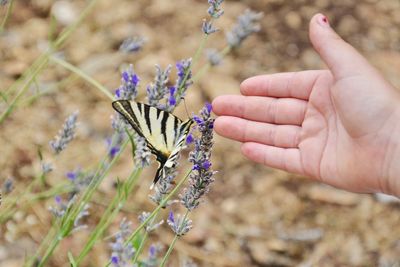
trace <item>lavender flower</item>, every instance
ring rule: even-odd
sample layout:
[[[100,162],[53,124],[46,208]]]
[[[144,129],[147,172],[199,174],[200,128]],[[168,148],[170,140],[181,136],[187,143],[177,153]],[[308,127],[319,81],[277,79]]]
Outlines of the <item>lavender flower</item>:
[[[72,188],[70,195],[72,197],[76,194],[80,192],[84,189],[90,184],[94,177],[94,173],[84,173],[81,169],[77,169],[66,173],[66,175],[67,179],[71,182]]]
[[[209,15],[213,18],[217,19],[224,14],[224,12],[221,8],[220,6],[224,0],[208,0],[209,5],[210,5],[207,11]]]
[[[175,96],[176,88],[173,86],[169,88],[169,92],[168,105],[170,106],[174,106],[176,105],[176,101]]]
[[[42,162],[41,165],[42,170],[43,174],[49,173],[50,172],[54,170],[54,168],[52,164],[50,163]]]
[[[116,136],[116,139],[112,140],[110,138],[106,140],[107,145],[108,149],[108,155],[111,160],[117,155],[120,150],[120,148],[122,144],[125,139],[125,132],[121,129],[119,128],[120,129],[116,130],[118,134],[114,135]],[[120,127],[122,128],[122,126]]]
[[[48,208],[51,213],[52,213],[54,217],[58,218],[62,218],[64,215],[68,207],[72,205],[73,204],[71,200],[67,205],[63,203],[61,197],[57,195],[54,199],[56,204],[56,207],[51,206]]]
[[[11,193],[14,188],[14,179],[12,178],[7,178],[4,182],[2,186],[2,192],[4,192],[6,194]]]
[[[215,66],[220,64],[222,62],[223,56],[215,49],[208,49],[207,51],[206,49],[206,54],[208,61],[209,62],[211,66]]]
[[[178,214],[176,218],[175,217],[172,211],[169,214],[169,216],[167,222],[170,227],[177,236],[182,236],[189,232],[192,227],[192,220],[189,219],[182,215]]]
[[[189,161],[193,163],[192,172],[189,177],[189,187],[184,190],[183,195],[180,196],[182,204],[190,211],[196,208],[200,203],[200,198],[209,191],[210,184],[215,180],[212,177],[215,172],[211,170],[211,161],[210,163],[213,141],[213,127],[214,119],[211,118],[211,112],[212,108],[210,104],[207,103],[200,112],[200,116],[194,116],[194,119],[197,124],[197,129],[200,134],[200,137],[194,140],[195,148],[189,155]]]
[[[160,204],[164,197],[170,193],[172,189],[173,185],[173,181],[176,176],[177,176],[177,172],[176,170],[180,156],[178,155],[175,159],[175,161],[173,165],[175,167],[171,168],[168,168],[164,167],[164,174],[157,183],[155,187],[155,192],[154,194],[150,196],[150,199],[158,205],[159,204]],[[174,202],[169,202],[165,205],[167,206],[169,205]]]
[[[218,31],[220,30],[216,28],[215,28],[210,20],[208,23],[208,21],[204,19],[203,22],[202,26],[202,30],[204,34],[209,35]]]
[[[4,5],[8,4],[9,0],[0,0],[0,6],[6,6]]]
[[[85,205],[82,210],[81,210],[77,216],[74,221],[74,227],[72,231],[73,232],[80,231],[78,230],[86,229],[88,226],[86,224],[82,224],[81,221],[83,218],[89,216],[89,212],[88,210],[90,206],[89,204],[85,204]]]
[[[137,89],[140,80],[138,76],[134,73],[133,66],[134,65],[130,65],[129,68],[122,72],[121,84],[119,88],[116,90],[115,94],[115,98],[118,100],[122,99],[125,100],[134,100],[136,97],[138,92]]]
[[[147,260],[146,258],[143,262],[142,260],[142,265],[145,267],[154,267],[158,266],[157,262],[157,258],[160,253],[162,250],[162,245],[158,244],[152,244],[149,248]]]
[[[161,226],[164,222],[164,220],[162,220],[157,223],[149,223],[151,222],[146,223],[145,227],[143,228],[149,233],[155,230]],[[139,221],[142,223],[143,223],[147,220],[150,215],[150,213],[148,212],[142,212],[138,217]]]
[[[145,40],[143,37],[139,36],[133,36],[135,37],[130,37],[124,40],[120,47],[119,48],[120,51],[127,53],[138,52],[143,46],[145,42]]]
[[[190,57],[189,59],[185,59],[180,61],[176,63],[177,75],[177,79],[174,87],[173,94],[170,94],[169,99],[173,98],[176,100],[172,102],[167,100],[167,104],[165,110],[169,111],[171,112],[180,102],[182,98],[183,97],[184,97],[186,92],[188,88],[193,82],[191,79],[192,78],[192,74],[191,67],[192,60]]]
[[[145,139],[137,134],[135,134],[135,143],[136,147],[135,154],[135,164],[136,164],[142,168],[149,166],[151,161],[151,155],[152,155],[149,148],[147,147]]]
[[[55,201],[56,207],[50,206],[48,210],[52,213],[54,217],[60,219],[69,211],[76,200],[76,196],[73,197],[66,203],[63,202],[61,197],[57,195],[56,197],[55,195]],[[89,204],[86,204],[76,217],[74,221],[72,232],[74,232],[87,228],[87,224],[81,224],[81,220],[89,215]]]
[[[264,14],[261,13],[257,13],[250,10],[246,10],[243,14],[238,17],[237,22],[234,26],[230,32],[228,32],[226,36],[227,42],[231,48],[235,48],[239,47],[244,40],[251,34],[260,31],[260,26],[258,22]]]
[[[59,153],[66,148],[67,144],[74,138],[75,131],[77,118],[78,114],[78,111],[75,112],[67,117],[62,129],[58,132],[58,135],[54,138],[56,139],[49,142],[49,143],[54,152],[57,154]]]
[[[120,229],[115,235],[115,242],[109,243],[112,251],[111,260],[112,265],[118,267],[126,267],[131,266],[130,262],[133,257],[135,253],[135,249],[131,243],[125,245],[125,241],[132,232],[130,228],[131,223],[126,221],[125,217],[120,224]]]
[[[153,106],[154,107],[162,108],[162,107],[159,102],[167,95],[169,91],[167,85],[169,81],[169,77],[171,70],[171,65],[168,65],[164,72],[162,70],[159,65],[156,65],[156,75],[153,83],[147,86],[147,96],[149,105]]]

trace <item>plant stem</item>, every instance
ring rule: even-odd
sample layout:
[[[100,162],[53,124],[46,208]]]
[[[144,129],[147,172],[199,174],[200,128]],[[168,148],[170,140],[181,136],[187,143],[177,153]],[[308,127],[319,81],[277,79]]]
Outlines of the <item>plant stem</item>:
[[[191,70],[194,67],[199,59],[202,52],[204,48],[208,38],[208,36],[209,35],[205,34],[202,39],[199,46],[196,51],[191,64]],[[189,75],[190,71],[187,71],[183,79],[179,88],[177,88],[177,95],[180,96],[181,96],[183,92],[182,91],[185,85]],[[178,104],[180,100],[180,97],[178,97]]]
[[[107,227],[108,227],[125,203],[127,199],[130,192],[132,191],[136,184],[137,178],[140,176],[142,169],[137,169],[133,171],[124,184],[113,199],[111,203],[107,208],[105,212],[104,212],[100,221],[92,232],[88,240],[76,260],[76,265],[78,266],[91,250],[95,243],[104,232]]]
[[[13,8],[14,4],[14,0],[10,0],[8,4],[8,7],[4,18],[3,19],[3,20],[0,26],[0,35],[4,30],[5,26],[8,20],[11,15]]]
[[[143,249],[145,243],[148,237],[149,233],[146,229],[145,232],[145,233],[135,254],[135,255],[132,263],[134,267],[135,265],[135,264],[137,261]],[[156,215],[155,217],[152,219],[156,218]],[[151,220],[153,221],[155,220]]]
[[[106,165],[105,169],[103,170],[108,154],[106,154],[101,162],[100,162],[91,182],[90,183],[83,193],[81,197],[74,207],[71,208],[62,218],[60,225],[61,225],[55,237],[59,242],[52,242],[45,252],[43,257],[41,258],[38,266],[41,266],[45,264],[52,254],[54,250],[62,239],[70,234],[73,229],[73,224],[75,220],[84,207],[88,202],[100,184],[111,168],[119,158],[122,153],[128,144],[128,139],[121,146],[119,153],[112,159],[110,163]],[[36,259],[40,254],[39,249],[34,256]],[[32,266],[31,262],[28,266]]]
[[[185,176],[185,177],[180,180],[180,181],[175,187],[160,203],[153,211],[143,223],[138,226],[135,230],[129,237],[126,241],[125,244],[127,244],[133,241],[133,240],[140,230],[144,228],[147,224],[159,211],[162,207],[164,207],[167,202],[179,189],[187,179],[189,176],[191,172],[191,169]]]
[[[106,88],[98,82],[88,75],[78,68],[67,62],[61,59],[51,55],[50,60],[62,66],[67,69],[76,74],[91,84],[105,95],[112,100],[114,100],[114,99],[113,95],[109,92],[107,88]]]
[[[175,244],[180,237],[178,234],[175,234],[174,238],[171,243],[160,265],[160,267],[163,267],[168,259],[174,248]],[[183,225],[185,222],[189,213],[189,210],[186,210],[186,212],[180,225],[177,232],[179,232],[183,226]]]
[[[207,63],[203,65],[193,78],[192,77],[193,82],[197,82],[208,70],[212,67],[210,63]],[[220,53],[222,56],[223,57],[227,55],[231,50],[231,47],[229,46],[227,46],[223,48]]]
[[[17,87],[20,82],[25,81],[17,94],[11,102],[7,108],[0,116],[0,124],[9,116],[14,109],[17,103],[20,98],[28,89],[31,84],[36,78],[36,77],[43,69],[47,65],[50,56],[55,50],[60,48],[64,43],[70,35],[79,25],[82,21],[94,7],[98,0],[91,0],[91,1],[82,12],[77,20],[62,32],[59,36],[55,41],[52,47],[51,47],[34,62],[31,67],[26,70],[22,76],[22,80],[18,79],[7,91],[7,95],[10,95]]]

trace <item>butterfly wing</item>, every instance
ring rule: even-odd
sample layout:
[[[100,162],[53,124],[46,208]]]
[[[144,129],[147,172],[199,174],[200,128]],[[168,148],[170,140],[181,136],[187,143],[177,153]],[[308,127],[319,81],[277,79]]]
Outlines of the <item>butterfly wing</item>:
[[[122,115],[139,135],[145,138],[148,147],[155,156],[160,164],[155,177],[153,184],[157,183],[160,177],[164,175],[163,167],[171,168],[184,143],[187,134],[193,121],[191,120],[183,122],[178,118],[170,113],[142,103],[132,102],[125,100],[117,100],[112,103],[114,109]]]

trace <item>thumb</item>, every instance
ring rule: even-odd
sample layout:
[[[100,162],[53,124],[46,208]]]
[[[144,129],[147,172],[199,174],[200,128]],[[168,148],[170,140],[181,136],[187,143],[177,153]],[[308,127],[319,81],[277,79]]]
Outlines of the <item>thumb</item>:
[[[328,19],[323,14],[317,14],[310,20],[309,37],[315,49],[329,68],[336,79],[340,79],[356,75],[370,73],[373,69],[365,58],[355,49],[341,38],[330,26]]]

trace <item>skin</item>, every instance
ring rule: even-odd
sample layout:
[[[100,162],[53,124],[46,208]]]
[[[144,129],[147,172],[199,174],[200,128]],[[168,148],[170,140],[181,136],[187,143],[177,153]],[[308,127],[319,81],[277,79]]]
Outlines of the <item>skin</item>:
[[[325,16],[318,14],[311,19],[309,33],[312,44],[328,67],[328,70],[316,70],[255,76],[244,81],[240,87],[241,95],[225,95],[217,97],[212,103],[214,113],[219,116],[215,122],[215,131],[220,135],[243,143],[240,150],[249,159],[267,166],[310,177],[314,179],[349,191],[366,193],[381,192],[400,196],[400,99],[399,92],[382,77],[380,73],[369,64],[367,60],[350,45],[341,39],[330,26]]]

